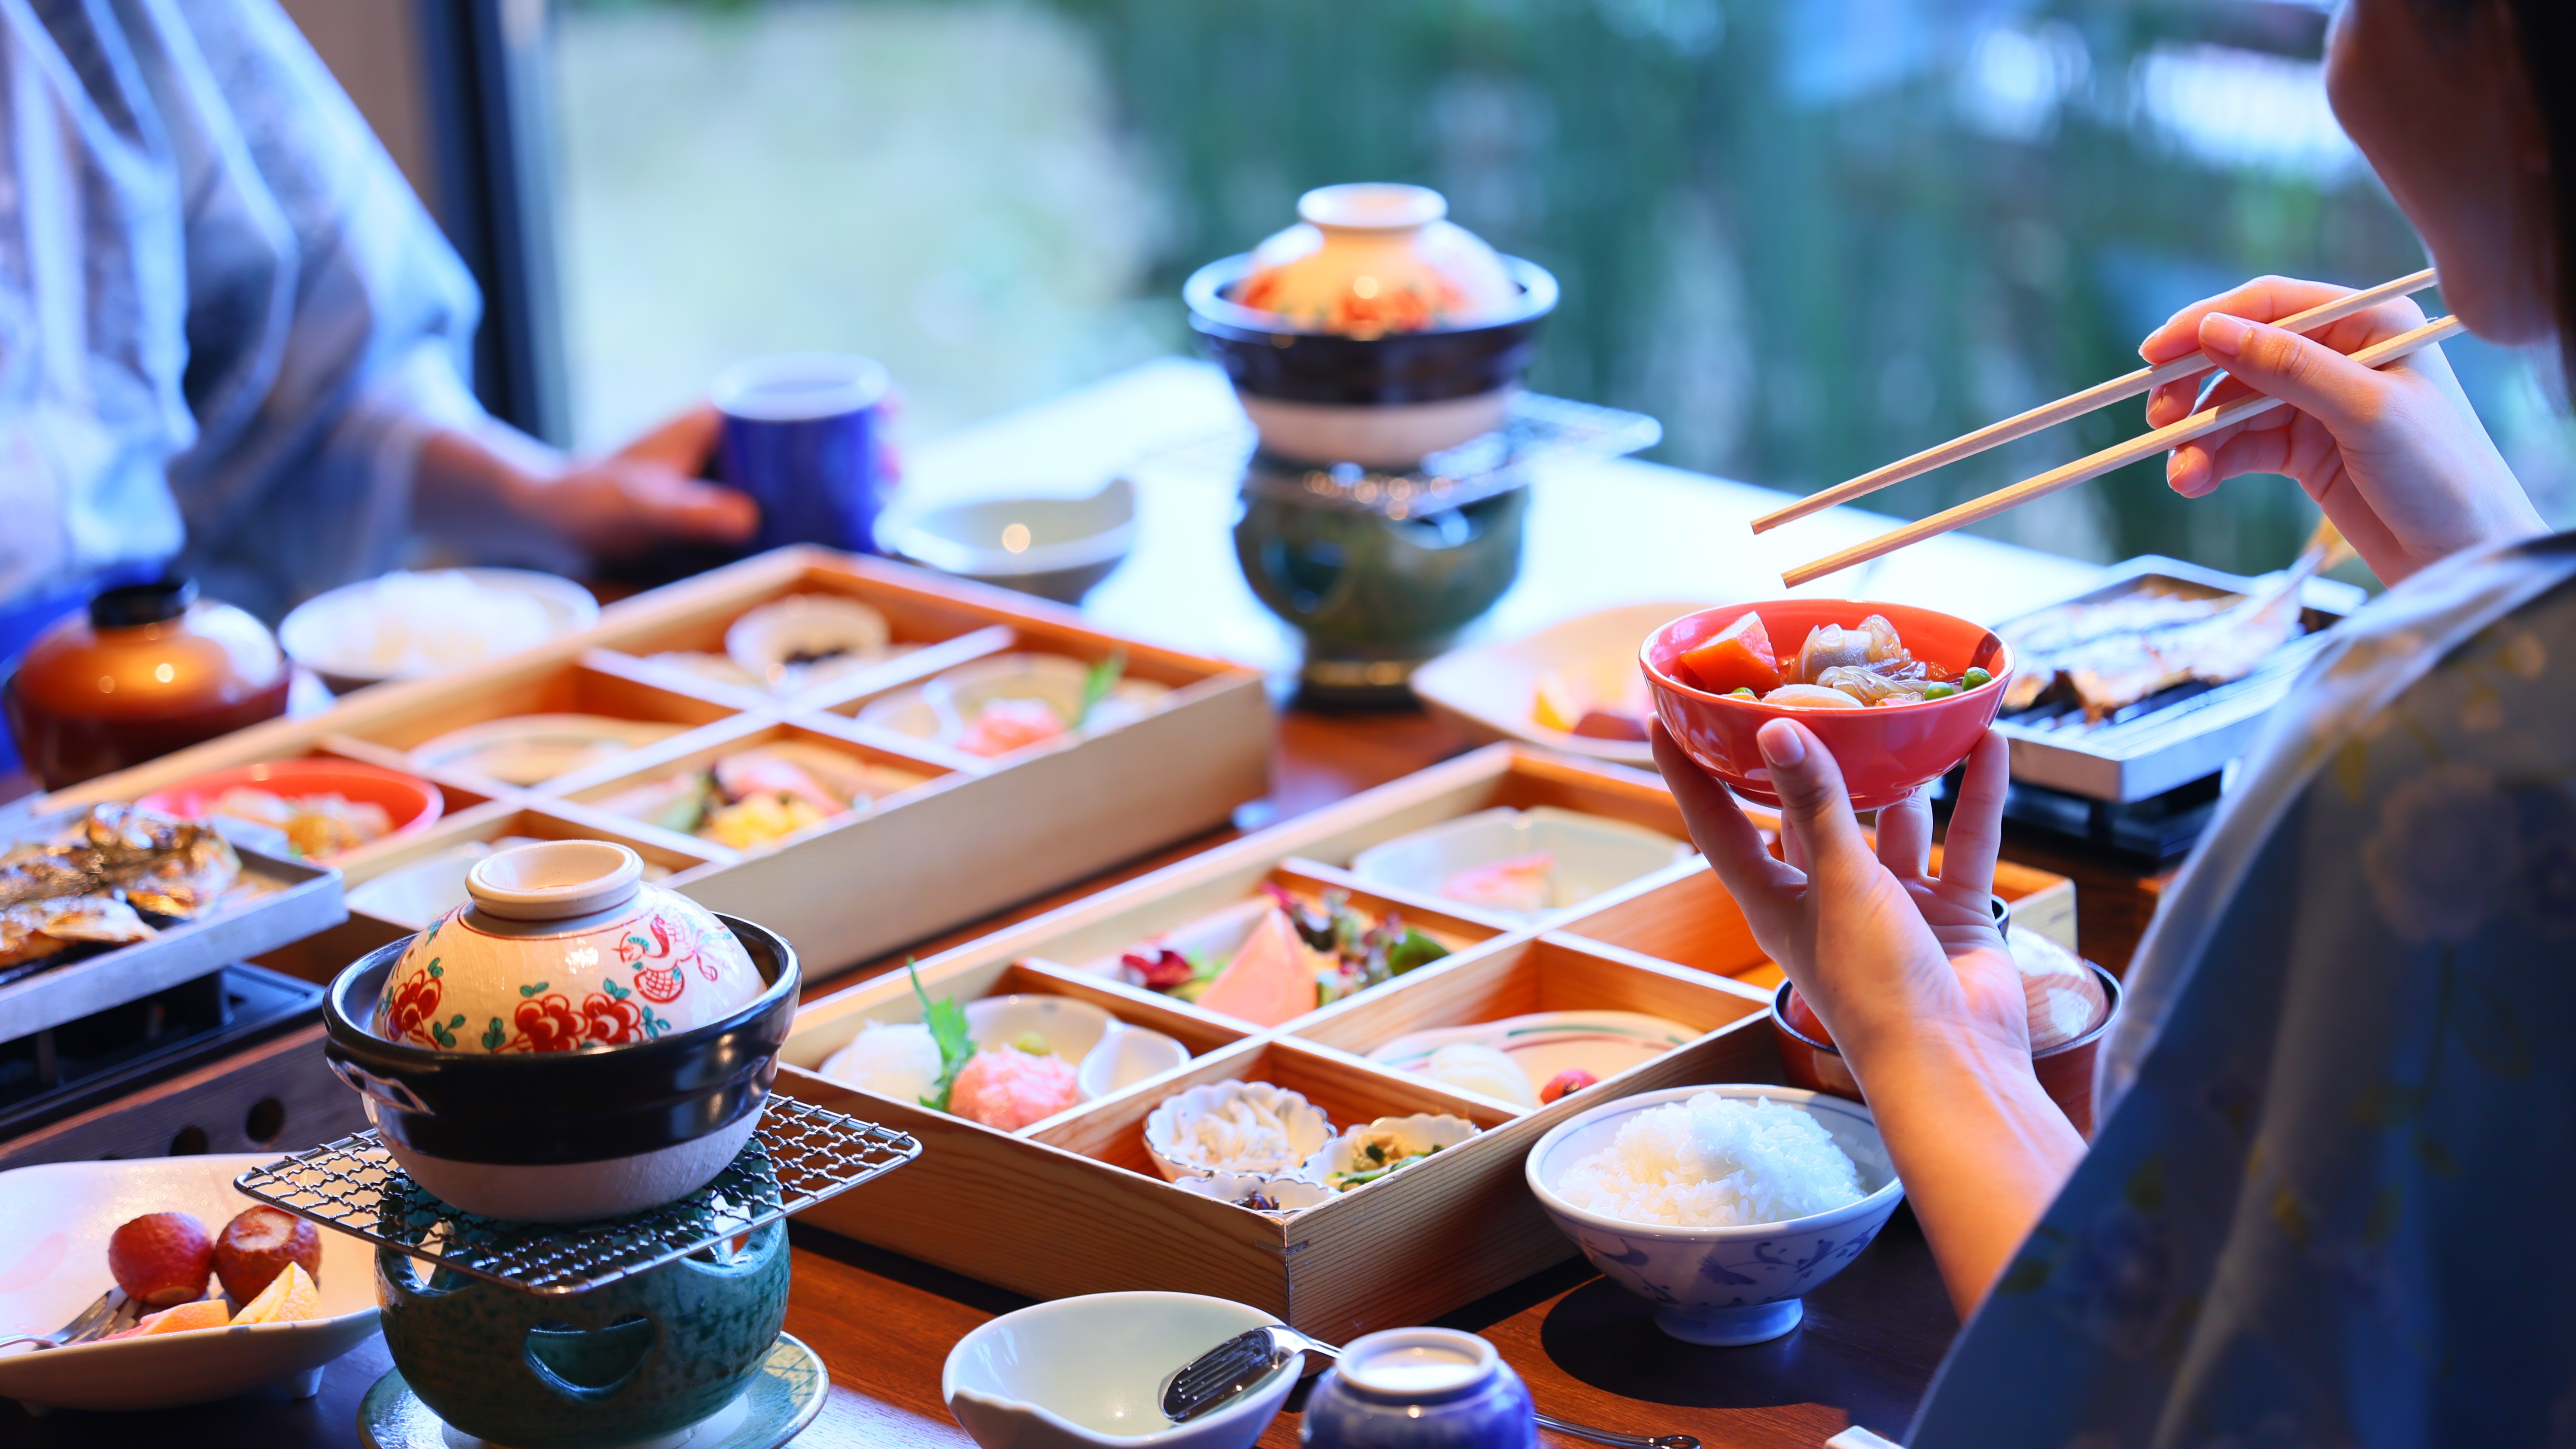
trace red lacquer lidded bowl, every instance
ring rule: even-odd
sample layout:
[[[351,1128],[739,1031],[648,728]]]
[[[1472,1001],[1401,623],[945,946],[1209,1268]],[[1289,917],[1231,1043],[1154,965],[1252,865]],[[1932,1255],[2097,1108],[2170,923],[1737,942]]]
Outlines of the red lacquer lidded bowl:
[[[1748,800],[1778,805],[1755,737],[1761,726],[1778,717],[1796,720],[1814,733],[1840,765],[1855,810],[1868,812],[1897,802],[1958,766],[1976,746],[1997,714],[2014,663],[2008,645],[1984,625],[1916,606],[1844,600],[1801,598],[1721,606],[1684,615],[1647,636],[1639,655],[1663,726],[1696,764]],[[1812,630],[1829,624],[1856,630],[1873,614],[1890,621],[1911,653],[1951,676],[1982,668],[1990,680],[1942,698],[1847,708],[1802,707],[1712,692],[1687,681],[1681,656],[1734,625],[1747,613],[1756,614],[1782,657],[1793,655]]]

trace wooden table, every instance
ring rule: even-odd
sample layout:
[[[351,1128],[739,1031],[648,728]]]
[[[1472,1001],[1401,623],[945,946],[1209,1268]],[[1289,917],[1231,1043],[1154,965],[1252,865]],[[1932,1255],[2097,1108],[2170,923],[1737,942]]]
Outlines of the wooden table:
[[[1707,1445],[1813,1448],[1854,1422],[1890,1435],[1903,1431],[1957,1325],[1912,1215],[1901,1209],[1874,1247],[1809,1300],[1805,1326],[1777,1342],[1742,1349],[1694,1349],[1660,1335],[1643,1304],[1572,1261],[1454,1314],[1445,1322],[1486,1334],[1530,1384],[1539,1407],[1563,1418],[1635,1433],[1694,1433]],[[1212,485],[1239,456],[1239,418],[1209,369],[1158,363],[916,455],[908,489],[935,495],[1082,486],[1111,468],[1129,471],[1148,501],[1138,554],[1086,607],[1106,624],[1145,638],[1277,668],[1293,660],[1285,634],[1251,599],[1225,545],[1231,489]],[[1795,539],[1751,539],[1741,521],[1778,503],[1780,494],[1640,464],[1592,462],[1541,479],[1524,579],[1482,628],[1507,637],[1586,608],[1650,599],[1748,597],[1783,563],[1875,531],[1886,521],[1843,508]],[[832,1371],[832,1398],[800,1446],[968,1444],[938,1397],[939,1369],[950,1346],[976,1324],[1022,1304],[1014,1295],[826,1233],[798,1228],[788,1329],[820,1352]],[[0,1406],[0,1445],[283,1449],[355,1445],[358,1400],[389,1365],[380,1339],[331,1366],[317,1399],[293,1403],[273,1391],[217,1405],[125,1416],[62,1414],[39,1418]],[[1471,743],[1421,713],[1288,714],[1281,717],[1272,796],[1237,816],[1248,828],[1301,812],[1437,762]],[[1895,556],[1865,581],[1830,581],[1873,597],[1915,597],[1979,617],[2000,618],[2078,586],[2091,567],[1961,535]],[[2023,844],[2008,853],[2077,877],[2087,954],[2123,965],[2152,904],[2153,884],[2115,862]],[[914,948],[926,955],[1216,843],[1220,832]],[[1283,1416],[1261,1442],[1276,1449],[1295,1444],[1295,1417]],[[832,989],[901,961],[889,958],[814,989]]]

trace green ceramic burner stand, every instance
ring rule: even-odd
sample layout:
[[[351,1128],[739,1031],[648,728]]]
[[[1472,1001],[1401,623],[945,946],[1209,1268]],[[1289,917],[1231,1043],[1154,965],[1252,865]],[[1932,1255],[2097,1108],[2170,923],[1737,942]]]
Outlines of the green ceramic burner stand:
[[[1518,578],[1528,491],[1521,485],[1457,506],[1391,516],[1387,508],[1246,487],[1234,533],[1239,562],[1256,596],[1306,638],[1300,694],[1311,703],[1400,706],[1411,701],[1408,680],[1415,667],[1449,647],[1460,630],[1487,611]]]
[[[397,1369],[419,1399],[456,1431],[519,1449],[611,1449],[683,1430],[728,1405],[757,1373],[784,1325],[791,1260],[783,1221],[756,1230],[736,1253],[720,1259],[721,1246],[580,1293],[546,1296],[434,1269],[425,1282],[418,1262],[390,1249],[379,1249],[375,1266],[385,1340]]]

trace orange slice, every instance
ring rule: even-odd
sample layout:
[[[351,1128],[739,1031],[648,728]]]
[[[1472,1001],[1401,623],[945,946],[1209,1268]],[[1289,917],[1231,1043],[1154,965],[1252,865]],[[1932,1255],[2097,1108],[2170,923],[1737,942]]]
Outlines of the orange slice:
[[[320,1317],[318,1287],[299,1263],[290,1263],[285,1271],[277,1275],[265,1289],[230,1320],[233,1325],[292,1322]]]

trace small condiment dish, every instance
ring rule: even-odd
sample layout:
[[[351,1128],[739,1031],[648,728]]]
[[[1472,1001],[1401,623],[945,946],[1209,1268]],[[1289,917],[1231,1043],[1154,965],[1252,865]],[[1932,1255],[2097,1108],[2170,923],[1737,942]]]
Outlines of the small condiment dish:
[[[1335,1132],[1328,1117],[1299,1093],[1264,1082],[1224,1081],[1192,1087],[1163,1100],[1147,1117],[1144,1134],[1149,1156],[1167,1180],[1226,1171],[1254,1177],[1297,1176],[1330,1143]],[[1190,1139],[1194,1126],[1202,1119],[1219,1114],[1238,1099],[1254,1102],[1276,1114],[1289,1137],[1285,1152],[1257,1161],[1210,1161],[1197,1151]]]
[[[241,788],[262,791],[290,800],[329,795],[378,806],[386,812],[391,829],[367,844],[382,847],[424,834],[442,818],[446,797],[437,785],[414,775],[358,761],[315,757],[266,762],[208,772],[146,794],[135,802],[140,808],[185,819],[206,820],[227,790]],[[218,831],[233,834],[232,822],[214,816]],[[275,851],[269,841],[236,842]],[[325,854],[315,863],[332,864],[339,856]]]
[[[1392,1141],[1397,1149],[1395,1158],[1452,1149],[1477,1135],[1480,1129],[1469,1119],[1447,1114],[1414,1114],[1402,1117],[1383,1117],[1346,1129],[1306,1161],[1303,1176],[1337,1191],[1354,1191],[1374,1183],[1362,1183],[1346,1188],[1332,1188],[1337,1175],[1365,1171],[1385,1164],[1363,1160],[1362,1144],[1371,1140]]]
[[[1170,1292],[1124,1292],[1070,1297],[1033,1305],[982,1324],[955,1343],[943,1366],[941,1390],[953,1416],[982,1449],[1248,1449],[1270,1424],[1302,1372],[1302,1355],[1292,1355],[1233,1402],[1181,1426],[1170,1423],[1159,1408],[1163,1385],[1178,1369],[1237,1334],[1280,1321],[1257,1309],[1218,1298]]]
[[[1639,655],[1662,724],[1693,762],[1743,797],[1767,805],[1779,804],[1754,736],[1774,718],[1793,719],[1814,733],[1839,764],[1855,811],[1871,811],[1900,801],[1965,761],[1993,722],[2013,671],[2012,651],[1994,631],[1965,619],[1913,606],[1843,600],[1796,598],[1716,607],[1684,615],[1647,636]],[[1889,619],[1912,654],[1956,674],[1974,666],[1989,671],[1990,683],[1945,697],[1905,704],[1839,709],[1805,708],[1713,693],[1682,681],[1680,656],[1749,612],[1759,614],[1777,653],[1793,656],[1814,628],[1831,623],[1851,628],[1873,613]]]
[[[1901,1199],[1902,1190],[1869,1109],[1857,1102],[1791,1087],[1746,1084],[1678,1087],[1613,1100],[1571,1117],[1539,1139],[1526,1157],[1525,1178],[1543,1209],[1606,1278],[1655,1305],[1655,1319],[1662,1332],[1686,1342],[1714,1347],[1760,1343],[1791,1332],[1803,1318],[1802,1297],[1833,1277],[1872,1242]],[[1692,1227],[1631,1222],[1575,1206],[1554,1191],[1559,1178],[1573,1162],[1609,1147],[1625,1120],[1652,1107],[1683,1101],[1704,1091],[1739,1099],[1764,1098],[1811,1112],[1853,1161],[1867,1196],[1842,1208],[1783,1222],[1720,1227]]]
[[[887,619],[879,610],[854,600],[826,594],[792,594],[746,611],[728,626],[724,640],[726,656],[745,673],[772,690],[788,692],[818,684],[880,660],[888,653],[891,635]]]
[[[1525,811],[1503,807],[1477,812],[1363,850],[1352,858],[1350,869],[1362,881],[1453,899],[1517,921],[1531,920],[1578,904],[1692,856],[1690,846],[1649,828],[1594,815],[1545,806]],[[1447,888],[1458,872],[1541,853],[1551,858],[1550,898],[1542,911],[1529,912],[1449,894]]]
[[[1287,1215],[1329,1202],[1336,1194],[1322,1184],[1293,1177],[1271,1177],[1223,1172],[1214,1174],[1185,1176],[1176,1180],[1174,1185],[1186,1192],[1243,1207],[1245,1198],[1256,1193],[1277,1204],[1275,1208],[1250,1210]]]
[[[905,514],[883,514],[875,527],[878,544],[888,552],[941,572],[1075,605],[1120,565],[1133,548],[1137,534],[1135,486],[1124,477],[1112,479],[1091,496],[1000,498],[932,507]]]

